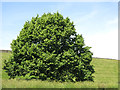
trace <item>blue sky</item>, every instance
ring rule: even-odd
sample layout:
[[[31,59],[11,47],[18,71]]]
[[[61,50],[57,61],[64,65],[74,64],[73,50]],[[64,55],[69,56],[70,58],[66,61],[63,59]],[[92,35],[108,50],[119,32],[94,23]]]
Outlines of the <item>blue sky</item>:
[[[86,46],[90,46],[92,47],[91,50],[92,51],[94,55],[92,56],[96,57],[109,58],[113,58],[117,59],[118,57],[118,3],[116,2],[3,2],[2,5],[2,30],[1,32],[2,44],[0,48],[1,49],[12,49],[10,48],[10,44],[14,38],[15,40],[17,36],[23,27],[25,21],[30,20],[38,14],[39,14],[40,17],[43,13],[47,13],[49,12],[53,13],[58,11],[60,13],[65,17],[63,18],[69,17],[72,22],[73,20],[77,33],[82,34],[84,38]]]

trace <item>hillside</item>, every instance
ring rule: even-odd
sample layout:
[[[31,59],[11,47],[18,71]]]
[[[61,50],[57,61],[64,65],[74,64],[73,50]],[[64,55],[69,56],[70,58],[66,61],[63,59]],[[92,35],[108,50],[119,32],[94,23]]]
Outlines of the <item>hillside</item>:
[[[72,83],[68,82],[64,83],[56,82],[50,82],[46,81],[34,80],[27,81],[23,80],[15,80],[17,79],[13,80],[14,79],[10,80],[7,78],[9,78],[6,73],[2,69],[2,87],[5,88],[45,88],[43,87],[48,88],[118,88],[118,60],[106,59],[97,58],[93,58],[92,62],[90,63],[93,65],[94,65],[96,73],[95,71],[94,75],[95,77],[94,82],[87,82],[89,81],[82,82]],[[4,53],[6,52],[2,53],[2,65],[4,65],[3,62],[6,58],[6,61],[11,55],[11,53]]]

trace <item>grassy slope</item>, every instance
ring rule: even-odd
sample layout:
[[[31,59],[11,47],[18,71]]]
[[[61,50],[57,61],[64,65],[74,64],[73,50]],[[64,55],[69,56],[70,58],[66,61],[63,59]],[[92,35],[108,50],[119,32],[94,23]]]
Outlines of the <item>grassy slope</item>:
[[[94,57],[91,63],[92,64],[95,66],[95,70],[96,72],[94,74],[95,77],[94,82],[87,82],[89,81],[81,82],[72,83],[68,82],[62,83],[56,82],[52,82],[37,80],[25,81],[27,80],[12,80],[14,79],[10,80],[7,78],[9,78],[6,73],[2,70],[2,87],[5,88],[118,88],[118,62],[117,60],[103,59],[96,59]],[[11,54],[9,53],[3,53],[2,56],[2,66],[3,64],[4,59],[8,59],[9,58]]]

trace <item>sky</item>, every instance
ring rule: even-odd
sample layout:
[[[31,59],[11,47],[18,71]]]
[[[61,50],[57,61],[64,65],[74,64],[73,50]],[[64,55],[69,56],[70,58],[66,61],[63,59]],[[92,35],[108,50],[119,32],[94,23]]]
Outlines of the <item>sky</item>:
[[[2,29],[0,32],[0,36],[2,44],[0,44],[0,49],[9,50],[11,50],[10,45],[10,44],[12,41],[12,40],[16,39],[19,34],[25,23],[25,21],[29,20],[30,21],[32,17],[36,17],[38,13],[40,17],[44,13],[52,12],[50,13],[56,13],[57,11],[61,14],[62,14],[64,18],[69,17],[71,22],[73,21],[76,29],[76,31],[78,34],[82,34],[86,46],[88,46],[93,47],[90,49],[92,53],[93,51],[93,57],[109,58],[114,59],[118,59],[118,2],[2,2]]]

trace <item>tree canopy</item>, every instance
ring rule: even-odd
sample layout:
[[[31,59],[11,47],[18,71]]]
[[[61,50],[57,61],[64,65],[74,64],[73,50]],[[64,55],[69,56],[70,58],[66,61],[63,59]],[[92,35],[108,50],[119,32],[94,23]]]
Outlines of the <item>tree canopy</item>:
[[[53,14],[49,13],[45,14],[45,12],[40,18],[38,14],[36,17],[32,17],[31,21],[26,21],[24,25],[24,26],[20,32],[19,36],[17,36],[17,39],[12,41],[11,45],[12,51],[12,55],[10,59],[9,60],[5,60],[5,64],[4,69],[10,77],[11,78],[16,78],[18,77],[22,79],[36,79],[45,80],[66,81],[71,81],[75,82],[78,81],[93,80],[93,78],[92,74],[95,72],[93,67],[94,66],[89,63],[92,61],[92,57],[93,53],[90,51],[90,47],[86,46],[85,47],[83,36],[76,33],[75,25],[71,22],[69,18],[65,18],[60,14],[58,12]]]

